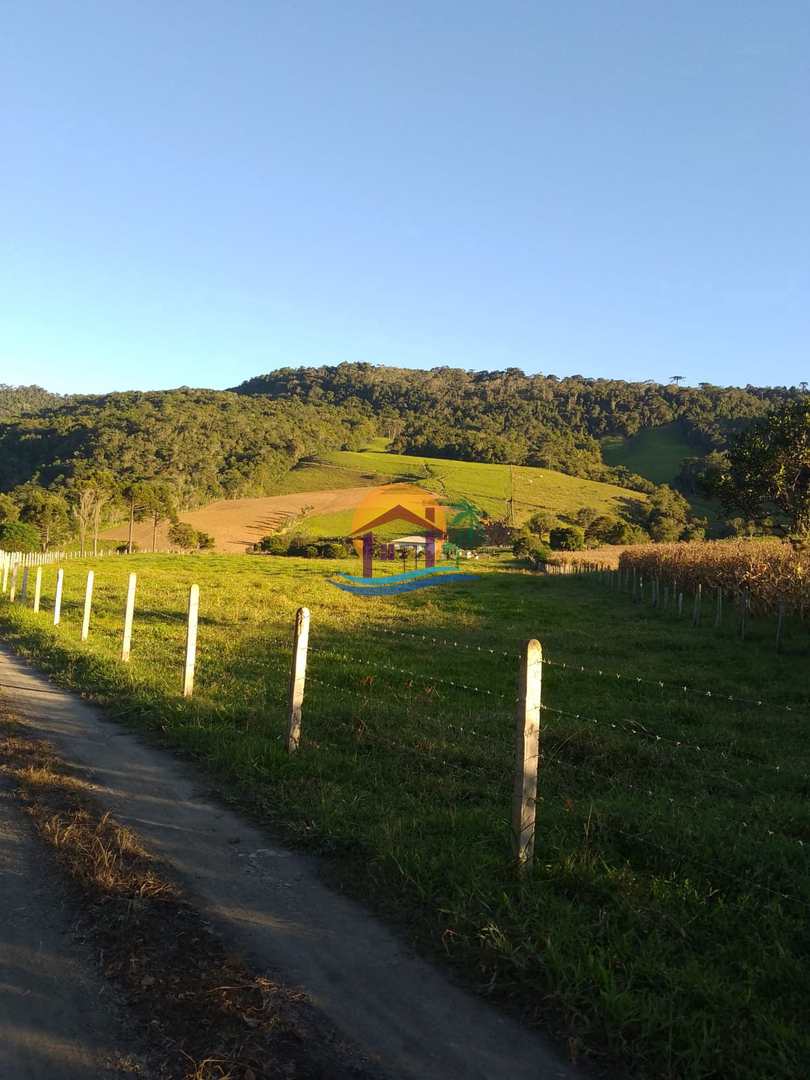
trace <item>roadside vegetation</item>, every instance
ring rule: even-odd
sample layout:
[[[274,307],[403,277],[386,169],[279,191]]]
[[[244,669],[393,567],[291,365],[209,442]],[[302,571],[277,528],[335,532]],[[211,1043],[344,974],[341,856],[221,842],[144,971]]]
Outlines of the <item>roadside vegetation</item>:
[[[507,558],[476,563],[480,580],[392,598],[357,598],[332,587],[328,572],[356,570],[357,562],[240,557],[157,557],[144,555],[98,562],[90,641],[78,641],[85,566],[67,565],[62,626],[48,623],[54,571],[45,567],[42,612],[0,602],[3,636],[62,683],[98,700],[110,715],[194,756],[232,799],[293,841],[322,853],[335,880],[400,925],[422,948],[442,958],[480,992],[556,1033],[571,1051],[646,1077],[796,1080],[810,1067],[810,1034],[805,1023],[810,900],[810,784],[805,731],[810,718],[806,626],[790,618],[781,656],[772,649],[772,620],[753,620],[745,643],[736,636],[732,612],[719,631],[634,602],[589,576],[551,577],[520,572]],[[520,642],[538,636],[546,657],[536,863],[522,881],[511,866],[509,822],[513,761],[513,711]],[[301,752],[291,757],[283,748],[292,622],[301,603],[313,613]],[[185,610],[191,581],[201,584],[200,648],[194,699],[180,698]],[[131,665],[119,663],[123,600],[129,571],[139,573]]]

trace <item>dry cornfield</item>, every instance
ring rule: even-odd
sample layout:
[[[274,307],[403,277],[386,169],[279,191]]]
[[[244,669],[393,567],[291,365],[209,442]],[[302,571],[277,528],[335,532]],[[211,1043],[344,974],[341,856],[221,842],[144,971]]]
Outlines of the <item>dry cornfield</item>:
[[[747,593],[751,610],[760,613],[775,612],[782,603],[786,611],[802,614],[810,607],[810,552],[797,553],[790,544],[774,539],[764,540],[728,540],[651,544],[627,549],[620,555],[621,570],[635,571],[645,579],[657,578],[675,584],[685,592],[692,592],[700,584],[705,589],[720,587],[727,594]]]

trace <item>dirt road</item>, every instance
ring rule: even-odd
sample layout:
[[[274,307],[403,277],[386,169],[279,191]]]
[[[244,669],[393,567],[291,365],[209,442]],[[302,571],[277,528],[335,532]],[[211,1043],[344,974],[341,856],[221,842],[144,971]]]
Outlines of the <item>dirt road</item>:
[[[49,740],[72,769],[92,780],[101,805],[134,830],[157,856],[171,867],[204,914],[255,970],[300,986],[331,1023],[393,1080],[570,1080],[583,1074],[563,1061],[544,1040],[451,983],[443,974],[421,959],[363,908],[323,886],[315,860],[286,848],[207,795],[203,775],[110,722],[80,700],[58,690],[0,646],[0,686],[14,712],[35,735]]]
[[[87,1080],[143,1076],[123,1045],[127,1040],[121,1020],[122,1007],[97,971],[94,955],[72,933],[76,914],[59,881],[42,857],[41,844],[11,793],[12,785],[0,776],[0,896],[3,902],[0,923],[0,1076],[9,1080]]]

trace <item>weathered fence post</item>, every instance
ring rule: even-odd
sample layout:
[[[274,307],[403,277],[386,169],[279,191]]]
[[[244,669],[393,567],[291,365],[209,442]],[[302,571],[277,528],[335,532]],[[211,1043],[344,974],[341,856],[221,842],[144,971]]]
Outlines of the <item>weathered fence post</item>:
[[[121,658],[123,662],[129,662],[130,656],[136,586],[137,576],[134,572],[129,574],[128,585],[125,608],[123,639]]]
[[[683,613],[683,592],[678,592],[678,616],[681,617]]]
[[[745,589],[741,589],[739,594],[740,612],[740,636],[741,640],[745,640],[746,636],[747,608],[747,594]]]
[[[19,563],[16,562],[12,565],[9,588],[9,602],[11,603],[15,602],[18,571],[19,567]]]
[[[309,609],[303,607],[298,609],[294,628],[292,658],[289,688],[289,712],[286,748],[289,753],[296,752],[300,744],[302,717],[302,707],[305,689],[310,613]]]
[[[81,641],[86,642],[89,636],[89,632],[94,582],[94,570],[89,570],[87,575],[81,636]]]
[[[701,618],[702,587],[702,583],[697,583],[694,599],[692,621],[693,628],[699,626]]]
[[[199,607],[199,588],[198,584],[192,584],[189,593],[187,630],[183,686],[183,694],[184,698],[190,698],[193,693],[196,658],[197,632]],[[133,589],[133,602],[134,600],[134,587]]]
[[[64,578],[64,569],[60,568],[57,573],[57,577],[54,601],[53,620],[53,625],[59,625],[61,616],[61,607]]]
[[[723,593],[722,586],[716,586],[716,609],[715,613],[714,626],[716,629],[721,627],[722,623]]]
[[[25,564],[23,568],[22,579],[20,593],[20,602],[25,603],[27,596],[29,573],[29,565]]]
[[[42,577],[42,567],[40,564],[36,570],[34,587],[33,610],[37,614],[40,609]]]
[[[536,803],[539,763],[540,712],[542,696],[542,647],[535,638],[525,643],[522,650],[516,718],[516,747],[512,818],[513,852],[519,871],[530,870],[533,861],[536,817]]]
[[[776,649],[777,653],[781,652],[783,629],[785,610],[785,606],[784,601],[780,601],[778,605],[776,635]]]
[[[8,581],[11,559],[10,554],[3,554],[2,567],[2,594],[6,593],[8,585]]]

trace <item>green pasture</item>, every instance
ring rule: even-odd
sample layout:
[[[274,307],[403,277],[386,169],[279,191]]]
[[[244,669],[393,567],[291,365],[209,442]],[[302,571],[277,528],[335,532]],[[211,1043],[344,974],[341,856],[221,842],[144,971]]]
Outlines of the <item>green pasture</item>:
[[[394,922],[416,946],[442,960],[479,992],[553,1033],[564,1048],[641,1077],[792,1080],[810,1074],[810,1028],[807,1023],[810,941],[810,822],[807,736],[810,714],[806,628],[790,624],[783,655],[774,653],[772,623],[755,621],[744,644],[735,637],[732,612],[720,630],[637,604],[596,578],[531,575],[506,560],[475,563],[479,579],[391,597],[359,598],[335,589],[328,577],[340,570],[357,573],[358,559],[335,562],[266,557],[140,555],[98,561],[90,642],[78,641],[86,563],[67,563],[63,624],[50,625],[55,568],[45,568],[42,612],[0,601],[1,636],[60,682],[98,700],[111,716],[195,757],[223,792],[293,842],[321,852],[329,876]],[[535,635],[545,653],[536,865],[521,879],[509,857],[515,692],[521,642]],[[292,622],[300,604],[313,613],[301,751],[290,758],[283,748]],[[196,697],[180,697],[187,595],[192,581],[202,588]],[[449,484],[503,498],[503,467],[441,462]],[[139,573],[131,665],[118,661],[127,574]]]
[[[674,422],[659,427],[644,429],[631,438],[610,437],[602,440],[602,451],[605,462],[612,466],[624,466],[633,472],[659,484],[671,484],[679,472],[683,458],[698,456],[699,452],[685,440],[679,424]]]
[[[620,513],[645,500],[646,496],[617,486],[583,479],[544,469],[410,456],[367,450],[356,452],[338,452],[328,455],[317,468],[330,478],[331,486],[338,487],[338,474],[344,469],[346,487],[369,483],[376,477],[378,483],[405,482],[418,484],[451,500],[466,499],[495,518],[507,516],[509,499],[513,497],[515,521],[521,522],[541,509],[556,515],[559,520],[567,520],[585,506],[607,514]],[[351,512],[311,515],[306,519],[305,528],[313,536],[342,536],[351,520]],[[289,490],[317,490],[312,482],[315,474],[298,468],[290,474],[286,482],[291,485],[307,483]]]

